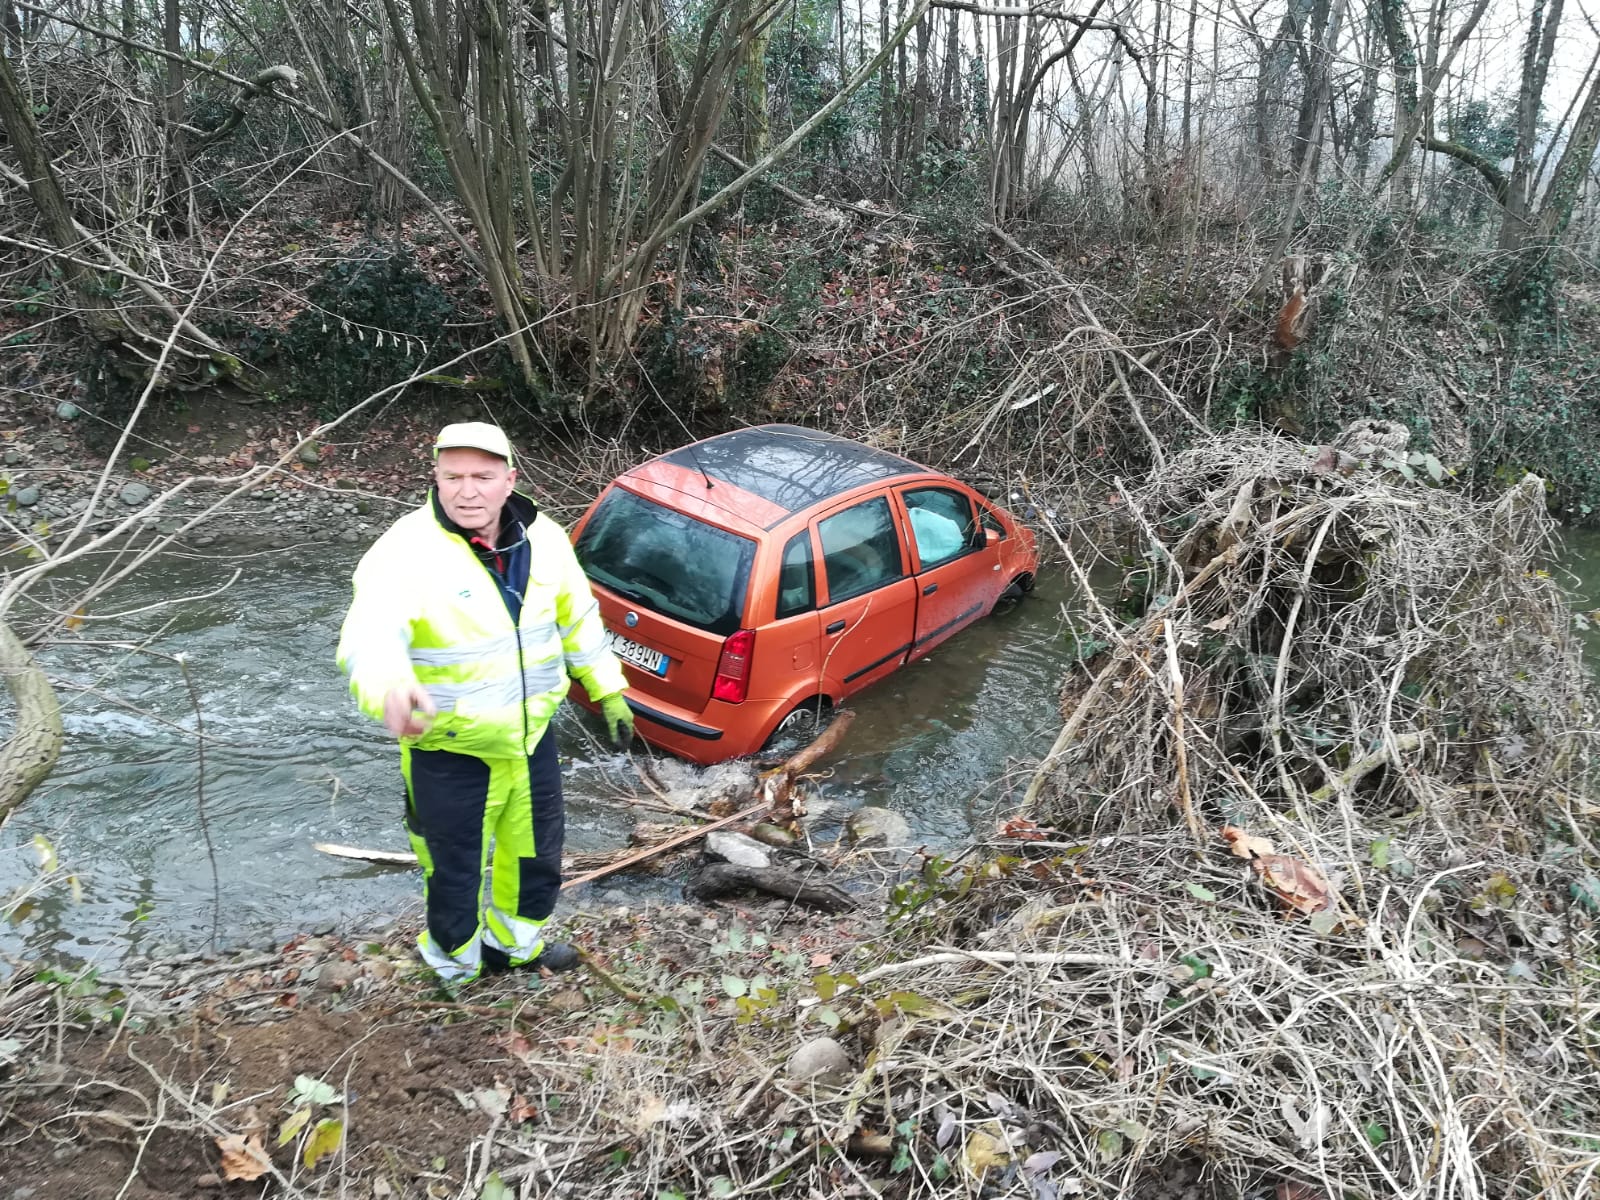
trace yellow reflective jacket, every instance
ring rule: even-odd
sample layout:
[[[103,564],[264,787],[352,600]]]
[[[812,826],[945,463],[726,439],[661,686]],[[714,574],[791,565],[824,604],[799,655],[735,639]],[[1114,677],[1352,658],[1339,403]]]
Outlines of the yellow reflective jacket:
[[[424,750],[444,749],[490,759],[530,755],[568,690],[568,676],[581,682],[593,700],[625,688],[620,666],[607,646],[597,604],[563,529],[517,494],[508,503],[524,526],[529,545],[529,572],[519,620],[514,624],[495,578],[461,534],[445,526],[432,494],[424,504],[395,523],[363,556],[353,576],[353,599],[343,624],[336,656],[363,713],[382,721],[385,695],[394,687],[420,681],[439,710],[427,732],[406,742]]]

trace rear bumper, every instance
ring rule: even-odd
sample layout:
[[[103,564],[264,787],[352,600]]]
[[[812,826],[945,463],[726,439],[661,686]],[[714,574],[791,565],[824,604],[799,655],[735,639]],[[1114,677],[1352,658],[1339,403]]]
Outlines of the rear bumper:
[[[703,766],[756,752],[780,717],[781,702],[750,701],[737,705],[711,700],[703,712],[692,712],[631,689],[624,695],[636,719],[635,732],[647,745]],[[598,705],[591,701],[580,685],[573,685],[569,698],[591,711],[598,711]]]
[[[723,739],[723,731],[680,718],[644,703],[630,696],[625,699],[636,717],[645,719],[669,731],[701,741],[715,742]]]

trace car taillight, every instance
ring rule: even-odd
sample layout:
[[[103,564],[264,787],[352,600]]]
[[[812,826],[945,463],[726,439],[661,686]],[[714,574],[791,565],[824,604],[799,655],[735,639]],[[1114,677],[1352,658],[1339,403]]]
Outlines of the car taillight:
[[[727,638],[723,645],[712,690],[712,698],[732,703],[742,703],[747,697],[750,668],[756,631],[747,629],[736,632]]]

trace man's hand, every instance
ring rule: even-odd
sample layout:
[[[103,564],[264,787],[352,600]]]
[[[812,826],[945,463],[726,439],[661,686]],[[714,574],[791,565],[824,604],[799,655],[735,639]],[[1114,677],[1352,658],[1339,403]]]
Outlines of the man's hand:
[[[630,747],[634,734],[634,717],[622,692],[616,692],[601,698],[599,702],[611,742],[615,747],[625,750]]]
[[[417,737],[424,733],[431,724],[436,708],[427,692],[419,683],[393,687],[384,697],[384,724],[395,737]]]

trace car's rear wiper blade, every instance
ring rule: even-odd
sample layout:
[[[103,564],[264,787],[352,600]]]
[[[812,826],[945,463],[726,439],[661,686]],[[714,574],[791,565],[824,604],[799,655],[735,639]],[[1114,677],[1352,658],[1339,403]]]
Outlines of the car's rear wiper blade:
[[[647,598],[644,593],[624,587],[616,583],[612,583],[608,585],[619,594],[626,598],[639,603],[647,603]]]

